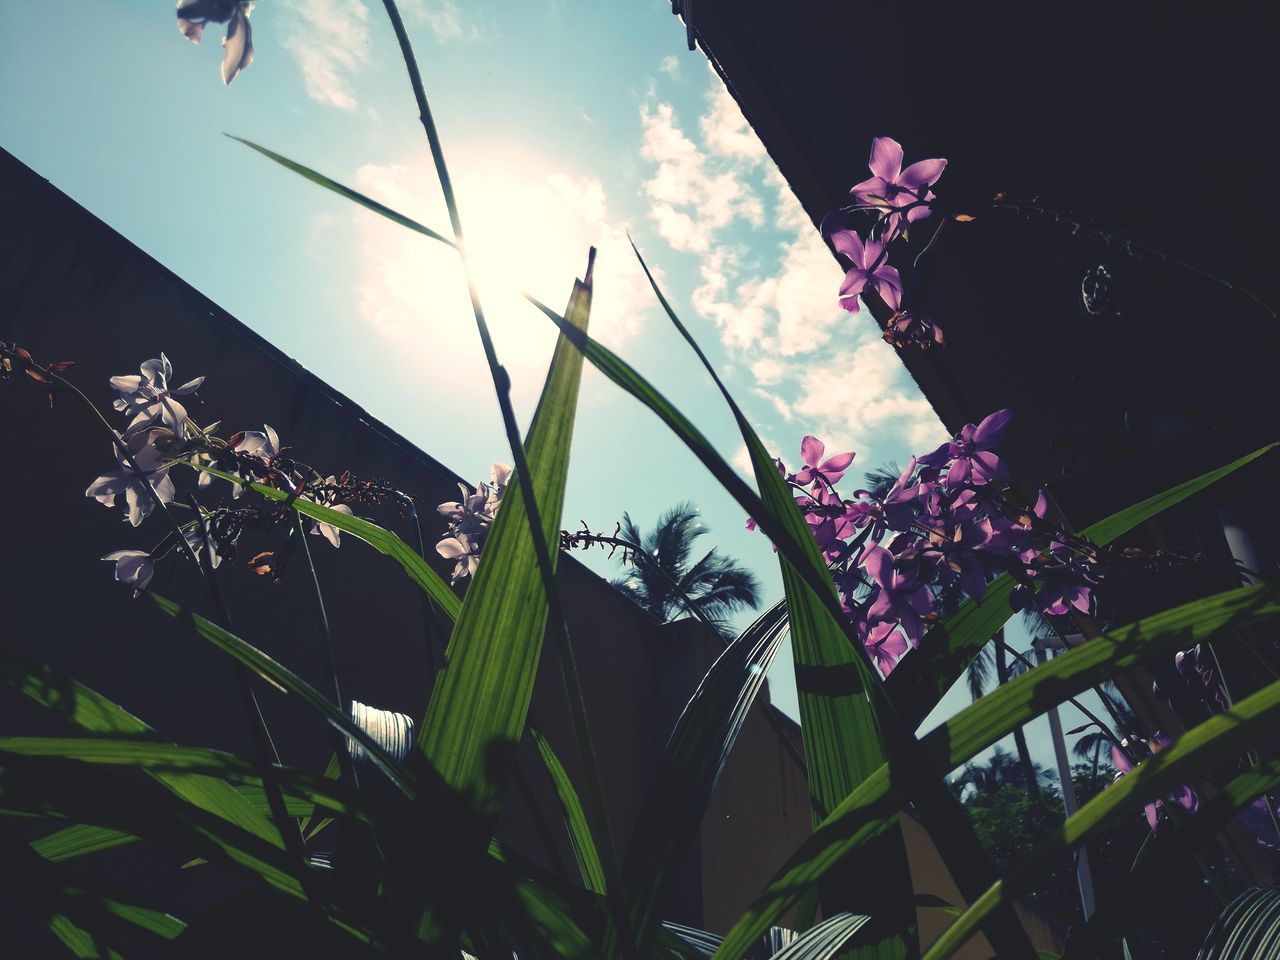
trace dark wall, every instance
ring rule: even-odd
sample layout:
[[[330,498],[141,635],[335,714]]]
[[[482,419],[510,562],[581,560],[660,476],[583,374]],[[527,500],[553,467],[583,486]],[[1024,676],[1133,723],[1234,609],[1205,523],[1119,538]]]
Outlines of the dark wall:
[[[1022,484],[1066,481],[1061,497],[1079,526],[1125,504],[1128,491],[1111,496],[1116,475],[1142,479],[1146,494],[1191,469],[1188,453],[1219,462],[1276,438],[1277,403],[1273,372],[1280,322],[1253,298],[1280,305],[1280,278],[1273,266],[1271,229],[1280,213],[1280,193],[1269,187],[1280,159],[1280,128],[1271,120],[1280,83],[1266,11],[1254,3],[1230,2],[1215,6],[1212,21],[1182,4],[908,3],[894,6],[891,28],[876,25],[866,4],[808,0],[782,5],[764,0],[701,0],[693,7],[693,31],[814,222],[849,201],[848,188],[868,176],[866,160],[873,137],[892,136],[904,145],[907,162],[928,157],[950,158],[937,189],[943,203],[978,216],[972,223],[950,225],[917,272],[908,268],[921,244],[897,259],[907,284],[907,304],[932,316],[946,330],[946,349],[904,353],[902,359],[951,430],[1006,406],[1017,415],[1005,452]],[[1114,273],[1113,306],[1095,317],[1083,308],[1080,285],[1087,270],[1103,263]],[[990,209],[996,192],[1061,216]],[[937,220],[914,231],[926,238]],[[672,48],[683,39],[673,23]]]
[[[13,159],[0,151],[0,339],[24,345],[39,361],[78,360],[70,375],[104,412],[114,397],[106,381],[164,349],[182,378],[204,373],[208,384],[189,411],[201,424],[221,418],[226,433],[269,422],[300,458],[327,472],[384,478],[430,505],[456,496],[456,475],[318,380]],[[4,438],[0,553],[0,645],[54,665],[123,705],[176,742],[214,746],[250,755],[251,745],[230,662],[117,582],[100,556],[116,548],[151,548],[164,533],[158,517],[135,530],[83,493],[91,481],[115,465],[103,428],[66,396],[51,413],[43,395],[23,381],[0,382],[0,424]],[[690,623],[665,628],[566,554],[558,569],[617,844],[628,839],[674,721],[721,643]],[[809,828],[807,793],[801,769],[782,748],[777,729],[799,733],[785,717],[768,724],[759,705],[753,710],[707,819],[700,850],[676,882],[667,915],[688,922],[727,927]],[[429,687],[421,596],[393,562],[346,535],[339,550],[310,538],[338,649],[337,666],[345,697],[422,717]],[[238,633],[325,690],[324,663],[305,581],[296,565],[276,587],[236,563],[226,563],[219,574]],[[147,901],[173,908],[217,902],[227,878],[214,869],[176,873],[140,849],[124,848],[90,858],[112,879]],[[527,741],[518,759],[556,851],[550,854],[525,796],[513,786],[497,832],[505,841],[545,864],[574,862],[547,775]],[[306,709],[260,682],[258,694],[285,763],[318,770],[330,752],[325,729]],[[581,778],[555,651],[545,646],[530,710],[575,779]],[[47,715],[8,687],[0,689],[0,734],[61,732]],[[204,589],[185,565],[161,564],[151,589],[204,613]],[[412,541],[411,525],[385,507],[357,510]],[[241,557],[274,546],[270,539],[246,534]],[[440,528],[430,508],[423,516],[429,546]],[[180,489],[193,478],[176,475]]]

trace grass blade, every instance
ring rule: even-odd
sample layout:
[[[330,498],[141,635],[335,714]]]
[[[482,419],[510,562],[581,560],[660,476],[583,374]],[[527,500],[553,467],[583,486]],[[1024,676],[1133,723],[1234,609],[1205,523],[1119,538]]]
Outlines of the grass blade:
[[[671,875],[681,866],[688,853],[727,757],[765,680],[768,670],[787,629],[787,607],[781,600],[761,616],[721,653],[684,709],[671,734],[630,841],[622,871],[631,920],[642,947],[655,936],[659,922],[658,913]]]
[[[455,243],[442,234],[429,228],[406,216],[308,167],[249,140],[226,133],[229,138],[246,146],[300,176],[401,226],[454,248]]]
[[[604,871],[595,842],[591,835],[585,812],[580,799],[561,761],[543,734],[532,724],[527,728],[556,791],[584,885],[589,890],[602,895],[607,891]]]
[[[413,776],[339,708],[294,673],[260,650],[211,622],[154,593],[147,594],[162,611],[191,625],[197,634],[242,663],[251,670],[292,694],[361,746],[401,792],[412,799],[415,795]]]

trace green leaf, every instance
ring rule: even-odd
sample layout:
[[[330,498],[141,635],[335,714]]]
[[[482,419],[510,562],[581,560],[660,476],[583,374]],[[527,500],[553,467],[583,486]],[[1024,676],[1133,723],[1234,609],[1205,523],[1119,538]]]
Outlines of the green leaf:
[[[1105,634],[1019,676],[984,696],[925,737],[920,744],[938,776],[944,775],[1046,710],[1155,654],[1190,647],[1221,630],[1280,616],[1280,590],[1266,585],[1254,585],[1185,604]],[[793,854],[727,936],[725,957],[736,957],[834,867],[873,836],[878,826],[891,819],[907,798],[901,782],[891,777],[888,766],[882,766],[838,805],[811,836]]]
[[[292,694],[342,732],[355,741],[367,752],[370,758],[407,797],[414,798],[414,780],[411,774],[339,708],[290,670],[260,650],[211,622],[154,593],[148,595],[162,611],[189,624],[197,634],[268,680]]]
[[[229,138],[246,146],[308,180],[401,226],[452,247],[456,246],[454,242],[443,235],[314,170],[244,138],[228,134]]]
[[[155,737],[155,732],[145,723],[95,691],[49,666],[11,652],[0,651],[0,675],[21,692],[48,709],[64,717],[67,721],[92,733]],[[231,786],[216,778],[197,774],[174,772],[155,772],[154,777],[187,802],[216,815],[253,835],[277,846],[282,844],[278,830],[268,818],[248,804]]]
[[[462,604],[459,598],[437,573],[430,567],[420,555],[393,533],[367,520],[340,512],[301,498],[291,498],[287,492],[255,482],[248,482],[234,474],[204,465],[192,464],[194,468],[251,490],[270,500],[287,503],[300,514],[332,526],[359,539],[399,564],[406,574],[425,591],[452,623],[456,620]]]
[[[1197,960],[1252,960],[1273,955],[1280,940],[1280,889],[1264,886],[1254,886],[1244,891],[1224,909],[1211,928],[1197,955]]]
[[[1271,735],[1280,716],[1280,680],[1185,732],[1176,742],[1143,762],[1066,820],[1058,834],[1039,844],[1027,858],[1014,866],[1003,880],[997,882],[945,931],[925,955],[925,960],[945,960],[955,954],[976,930],[983,918],[1040,879],[1074,846],[1094,838],[1122,818],[1138,813],[1146,803],[1159,799],[1204,770],[1222,763],[1224,759]]]
[[[780,600],[731,642],[713,664],[684,709],[668,741],[631,837],[622,874],[633,927],[637,930],[642,944],[654,936],[670,878],[683,864],[697,841],[698,829],[724,765],[761,687],[788,626],[786,602]]]
[[[75,824],[56,831],[34,841],[30,845],[41,857],[52,862],[60,862],[135,842],[139,839],[135,835],[112,829],[86,824]]]
[[[924,636],[918,649],[902,659],[886,682],[888,693],[903,721],[913,726],[921,723],[972,660],[1013,614],[1008,601],[1014,585],[1013,579],[1006,574],[994,579],[983,601],[965,600],[954,613]],[[1081,533],[1100,546],[1106,545],[1141,524],[1214,484],[1277,447],[1272,443],[1217,469],[1178,485],[1090,525]]]
[[[510,482],[486,544],[484,556],[469,587],[449,643],[448,664],[439,677],[420,730],[418,747],[447,786],[465,795],[469,806],[479,815],[477,830],[485,836],[501,805],[503,777],[525,725],[548,618],[548,600],[519,482]],[[562,337],[557,345],[526,444],[531,481],[547,543],[558,539],[582,366],[579,353]],[[585,330],[589,315],[592,289],[585,282],[577,281],[566,312],[574,329]]]
[[[789,615],[802,733],[810,790],[822,810],[831,810],[887,759],[883,736],[895,720],[884,712],[888,705],[879,682],[844,618],[832,579],[808,524],[793,502],[796,496],[703,351],[672,309],[634,243],[633,248],[654,292],[669,319],[702,362],[732,412],[750,456],[757,485],[766,508],[800,550],[780,551],[780,564]],[[904,842],[896,825],[889,824],[877,840],[876,859],[880,867],[874,877],[866,871],[842,879],[841,903],[824,902],[828,912],[855,903],[887,920],[884,914],[896,904],[907,904],[912,890]],[[904,957],[915,952],[915,912],[905,905],[879,929],[890,931],[885,941],[856,952],[859,956]]]
[[[254,836],[173,794],[157,777],[149,777],[140,771],[69,761],[59,757],[25,756],[9,753],[0,767],[0,806],[9,811],[71,820],[150,840],[179,863],[194,856],[215,860],[252,874],[291,896],[302,897],[301,885],[285,864],[285,854],[278,844]]]
[[[557,794],[583,882],[587,889],[600,894],[605,893],[606,885],[604,870],[580,799],[562,763],[545,737],[533,724],[528,729]]]

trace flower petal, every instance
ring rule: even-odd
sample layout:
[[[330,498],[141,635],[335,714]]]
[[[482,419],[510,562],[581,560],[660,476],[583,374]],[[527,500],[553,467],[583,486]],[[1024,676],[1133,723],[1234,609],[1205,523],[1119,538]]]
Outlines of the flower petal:
[[[919,192],[921,188],[929,186],[936,182],[942,174],[947,164],[947,159],[936,158],[919,161],[908,166],[897,178],[897,184],[914,192]]]
[[[873,140],[868,165],[872,173],[886,181],[893,182],[897,180],[901,171],[903,152],[901,145],[895,140],[889,137],[878,137]]]

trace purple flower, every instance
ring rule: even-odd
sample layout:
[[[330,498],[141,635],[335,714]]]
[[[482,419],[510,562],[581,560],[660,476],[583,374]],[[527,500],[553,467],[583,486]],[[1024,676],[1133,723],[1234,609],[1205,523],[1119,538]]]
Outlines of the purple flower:
[[[836,454],[823,460],[825,446],[823,442],[810,435],[806,435],[801,442],[801,458],[805,465],[794,477],[794,481],[802,486],[819,481],[828,486],[838,483],[856,456],[854,452],[847,452]]]
[[[947,164],[946,159],[931,159],[919,161],[902,169],[903,151],[898,142],[889,137],[879,137],[873,140],[868,166],[873,176],[853,187],[850,192],[861,207],[893,211],[920,201],[932,201],[936,197],[928,188],[940,178]],[[930,216],[930,209],[926,204],[910,208],[904,216],[909,224]],[[897,231],[899,214],[894,214],[890,230]]]
[[[117,459],[118,468],[97,478],[86,490],[86,496],[93,498],[110,508],[115,506],[117,496],[123,495],[127,522],[136,527],[153,511],[157,497],[162,504],[171,502],[175,494],[175,488],[168,474],[169,464],[156,444],[158,440],[172,438],[172,433],[164,428],[153,427],[124,438],[126,447],[141,471],[141,476],[134,471],[118,448],[113,448]]]
[[[1198,808],[1198,798],[1191,786],[1183,785],[1173,790],[1168,796],[1190,813],[1194,814]],[[1133,766],[1118,745],[1112,744],[1112,762],[1117,771],[1116,778],[1133,771]],[[1145,741],[1146,747],[1153,755],[1172,744],[1172,739],[1162,732],[1157,731],[1151,740]],[[1157,829],[1159,818],[1159,810],[1163,801],[1157,800],[1145,806],[1144,811],[1148,824],[1154,833]],[[1128,747],[1131,742],[1125,739],[1121,744]]]
[[[863,240],[855,231],[841,230],[832,234],[830,239],[836,250],[850,260],[851,264],[839,291],[841,306],[850,313],[860,312],[859,297],[868,286],[879,295],[891,309],[897,310],[901,304],[902,284],[898,271],[887,263],[884,256],[885,241]]]
[[[888,550],[874,543],[862,553],[862,564],[876,586],[866,617],[871,636],[875,636],[875,629],[879,624],[894,623],[901,625],[903,632],[914,647],[918,643],[923,632],[922,617],[933,610],[934,598],[927,588],[916,579],[895,568],[894,559]]]
[[[140,365],[141,375],[124,375],[111,377],[109,382],[119,395],[113,404],[115,409],[129,414],[132,418],[127,428],[129,432],[160,423],[181,436],[188,412],[174,397],[192,394],[201,386],[205,378],[199,377],[176,388],[169,388],[169,381],[172,376],[172,367],[167,357],[162,353],[160,358],[148,360]]]
[[[950,463],[946,478],[947,485],[954,488],[967,482],[980,485],[996,480],[1009,480],[1008,470],[992,450],[1001,444],[1012,417],[1012,410],[1002,409],[987,416],[976,426],[968,423],[957,436],[920,459],[922,464],[935,467]]]
[[[854,492],[858,499],[849,506],[849,519],[855,527],[860,528],[870,524],[872,528],[867,538],[872,542],[878,541],[887,530],[900,531],[906,530],[915,517],[917,502],[932,488],[932,484],[908,484],[916,470],[917,461],[913,458],[883,499],[876,499],[870,491],[862,490]]]
[[[154,565],[149,553],[137,550],[120,550],[105,555],[101,559],[115,563],[115,580],[133,588],[135,597],[145,589],[154,575]]]
[[[243,0],[177,0],[177,21],[180,32],[193,43],[200,43],[205,25],[210,22],[227,23],[227,31],[223,40],[224,54],[221,70],[224,83],[229,85],[238,73],[252,63],[253,51],[249,17],[254,3]]]
[[[887,678],[909,647],[907,640],[893,623],[881,623],[871,627],[860,624],[859,634],[865,635],[864,648],[883,677]]]

